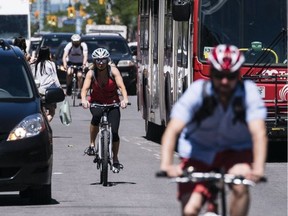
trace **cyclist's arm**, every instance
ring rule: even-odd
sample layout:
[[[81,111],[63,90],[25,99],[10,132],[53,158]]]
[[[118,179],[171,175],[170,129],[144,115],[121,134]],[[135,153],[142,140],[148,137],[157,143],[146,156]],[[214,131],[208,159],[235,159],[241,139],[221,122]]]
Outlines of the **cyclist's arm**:
[[[126,107],[129,101],[128,99],[128,95],[126,89],[126,88],[121,75],[119,71],[116,66],[112,64],[111,67],[112,73],[115,79],[117,86],[120,90],[122,94],[123,98],[123,100],[126,104],[126,106],[124,107]]]
[[[86,43],[82,43],[84,44],[81,44],[83,48],[83,67],[86,67],[87,66],[88,56],[88,48]]]
[[[66,46],[65,46],[63,55],[62,60],[64,69],[66,70],[67,68],[67,61],[70,48],[71,50],[72,44],[70,41]]]
[[[81,90],[81,101],[82,105],[84,108],[88,108],[89,107],[89,103],[87,99],[86,100],[87,93],[90,87],[93,75],[93,70],[89,70],[86,75],[83,85],[82,89]]]
[[[252,171],[251,176],[247,177],[254,181],[258,181],[260,177],[263,177],[264,175],[265,163],[266,159],[267,151],[268,140],[266,134],[266,128],[264,120],[253,120],[248,123],[248,127],[252,137],[253,147],[253,160]]]
[[[179,176],[182,174],[182,169],[178,166],[174,166],[173,163],[173,157],[176,144],[179,135],[185,126],[185,124],[182,120],[174,118],[172,118],[169,122],[162,137],[161,144],[161,162],[160,169],[167,172],[168,176],[174,177]]]
[[[67,63],[68,51],[67,53],[64,49],[63,57],[62,58],[63,66],[66,71],[67,68]]]

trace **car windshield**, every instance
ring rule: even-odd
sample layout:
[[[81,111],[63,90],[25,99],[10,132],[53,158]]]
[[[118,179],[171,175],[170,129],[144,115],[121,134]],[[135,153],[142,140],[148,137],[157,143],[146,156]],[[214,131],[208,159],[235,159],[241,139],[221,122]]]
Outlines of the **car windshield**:
[[[104,39],[106,40],[94,40],[88,41],[90,40],[85,41],[88,47],[89,57],[93,51],[98,48],[104,48],[108,50],[112,58],[113,58],[114,55],[125,55],[129,54],[129,50],[130,51],[128,46],[125,46],[125,42],[124,44],[123,41],[119,40],[110,40]]]
[[[66,42],[70,41],[70,37],[66,39],[62,37],[54,37],[52,38],[45,38],[43,44],[42,42],[42,46],[47,46],[51,48],[56,48],[64,41],[68,41]]]
[[[0,100],[15,99],[19,99],[32,98],[32,95],[33,96],[31,87],[27,73],[24,67],[21,63],[17,62],[15,62],[15,59],[7,58],[3,56],[0,60],[0,76],[2,77],[0,80]]]

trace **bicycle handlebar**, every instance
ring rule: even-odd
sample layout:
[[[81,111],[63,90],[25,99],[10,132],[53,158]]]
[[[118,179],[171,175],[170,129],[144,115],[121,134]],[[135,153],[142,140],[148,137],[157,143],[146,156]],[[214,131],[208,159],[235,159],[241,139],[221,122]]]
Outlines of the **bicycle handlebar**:
[[[118,103],[106,104],[92,103],[90,104],[90,108],[92,107],[96,107],[109,108],[116,107],[120,107],[120,102]],[[127,105],[131,105],[130,101],[129,103],[128,101]],[[79,103],[79,106],[82,106],[82,103]]]
[[[174,182],[181,183],[194,182],[213,181],[217,182],[218,181],[223,181],[227,184],[240,184],[252,186],[254,186],[257,184],[253,181],[245,178],[245,177],[237,175],[229,174],[224,174],[213,172],[196,172],[185,170],[182,176],[177,177],[175,178],[171,178],[173,183]],[[166,171],[160,171],[156,172],[156,177],[165,177],[169,178]],[[267,178],[265,177],[261,177],[259,181],[262,182],[267,182]]]

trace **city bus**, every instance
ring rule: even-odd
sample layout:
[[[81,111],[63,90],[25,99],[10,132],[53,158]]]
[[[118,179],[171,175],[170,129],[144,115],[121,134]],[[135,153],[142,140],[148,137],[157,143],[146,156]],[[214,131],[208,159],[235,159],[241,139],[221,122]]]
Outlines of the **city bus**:
[[[29,42],[31,35],[30,27],[30,23],[29,0],[10,0],[8,1],[2,1],[2,2],[0,6],[0,38],[11,40],[19,36],[23,37]]]
[[[145,121],[146,137],[157,135],[164,129],[169,119],[170,111],[174,104],[193,81],[200,79],[209,79],[209,67],[207,63],[207,57],[212,48],[222,43],[235,45],[241,49],[247,61],[241,71],[242,79],[252,79],[257,85],[261,96],[265,101],[268,111],[268,116],[266,121],[268,134],[271,139],[287,139],[287,100],[288,96],[287,73],[287,2],[283,0],[272,1],[268,0],[172,0],[138,0],[138,28],[137,33],[138,39],[137,62],[138,60],[137,97],[138,109]]]

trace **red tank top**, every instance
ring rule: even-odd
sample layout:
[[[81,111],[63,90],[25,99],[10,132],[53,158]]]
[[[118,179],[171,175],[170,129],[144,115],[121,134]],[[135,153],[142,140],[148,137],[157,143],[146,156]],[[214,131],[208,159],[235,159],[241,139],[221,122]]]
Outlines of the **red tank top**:
[[[102,104],[110,104],[116,102],[116,103],[120,102],[120,101],[117,90],[117,85],[115,81],[110,76],[107,83],[104,87],[100,87],[96,79],[93,79],[92,84],[92,91],[90,97],[90,103],[94,102]]]

